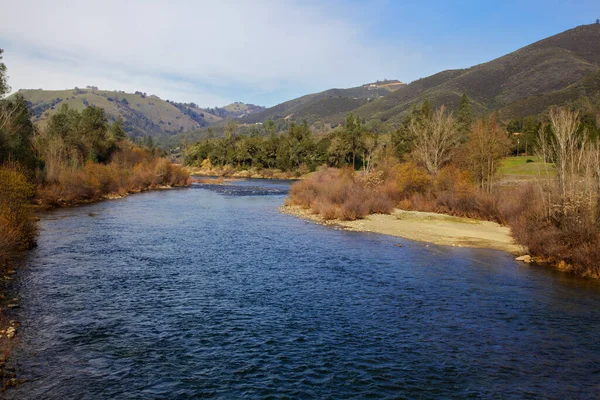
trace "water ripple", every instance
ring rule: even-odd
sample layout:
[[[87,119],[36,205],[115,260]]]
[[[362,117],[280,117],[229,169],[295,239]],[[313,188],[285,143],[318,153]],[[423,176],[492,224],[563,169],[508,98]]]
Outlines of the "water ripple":
[[[247,181],[226,185],[194,185],[192,189],[149,193],[86,207],[56,211],[43,219],[39,247],[33,251],[17,279],[23,306],[16,311],[22,323],[14,361],[26,383],[4,393],[7,398],[23,399],[256,398],[556,398],[596,398],[599,392],[600,350],[596,343],[600,325],[600,293],[598,284],[515,263],[510,256],[494,251],[443,248],[402,241],[377,235],[341,231],[305,222],[276,212],[288,185],[278,182]]]

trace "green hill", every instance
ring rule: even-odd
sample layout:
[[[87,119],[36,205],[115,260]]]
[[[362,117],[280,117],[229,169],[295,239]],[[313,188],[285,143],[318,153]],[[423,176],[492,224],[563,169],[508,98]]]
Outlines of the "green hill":
[[[413,82],[382,98],[360,107],[355,112],[366,118],[396,123],[412,105],[428,99],[436,106],[444,105],[453,109],[458,107],[462,94],[466,93],[473,101],[475,109],[480,112],[488,112],[498,110],[504,115],[508,116],[536,114],[542,112],[550,105],[561,104],[576,100],[582,95],[590,96],[599,92],[598,79],[593,78],[600,70],[600,24],[591,24],[577,27],[527,46],[495,60],[466,69],[445,71]],[[585,92],[575,89],[578,87],[586,87]]]
[[[395,80],[385,80],[387,81],[376,82],[348,89],[331,89],[321,92],[307,95],[279,104],[243,118],[239,121],[242,123],[250,123],[263,122],[269,119],[277,120],[280,119],[291,119],[299,121],[304,120],[311,122],[322,119],[330,119],[332,116],[343,115],[375,99],[380,98],[404,86],[404,84]]]
[[[600,102],[600,23],[577,27],[537,42],[494,60],[465,69],[448,70],[405,84],[394,84],[387,88],[381,82],[348,89],[333,89],[288,101],[241,119],[245,123],[263,122],[268,119],[305,120],[311,122],[340,123],[349,112],[354,112],[364,119],[378,121],[394,126],[400,123],[404,115],[412,105],[421,103],[427,98],[435,108],[444,105],[451,109],[456,109],[460,103],[461,96],[466,93],[471,99],[476,113],[482,114],[498,110],[504,119],[520,117],[542,113],[550,106],[570,103],[585,99]]]
[[[219,117],[223,119],[241,118],[246,116],[260,112],[265,109],[265,107],[239,102],[235,102],[224,107],[208,108],[201,109],[211,114]]]
[[[60,91],[24,90],[20,91],[29,103],[35,121],[43,125],[50,115],[64,103],[79,110],[89,104],[104,108],[111,119],[120,114],[124,117],[127,131],[133,136],[150,134],[165,137],[183,132],[196,131],[210,125],[223,126],[226,120],[234,118],[241,124],[250,125],[268,120],[320,122],[325,124],[341,122],[348,113],[352,112],[369,121],[379,121],[392,126],[398,125],[410,107],[427,99],[436,107],[443,105],[456,110],[464,93],[472,99],[474,110],[480,114],[498,110],[504,120],[543,113],[549,106],[584,101],[600,104],[600,23],[577,27],[537,42],[494,60],[465,69],[449,70],[406,84],[393,80],[379,81],[348,89],[331,89],[293,99],[269,108],[240,103],[235,103],[219,108],[200,108],[192,103],[176,103],[138,92],[134,94],[99,90],[93,87]]]
[[[210,109],[203,109],[192,103],[180,103],[163,100],[156,96],[138,92],[132,94],[119,91],[110,91],[100,90],[94,87],[90,87],[83,89],[78,88],[67,90],[54,91],[44,90],[21,90],[17,93],[22,94],[29,105],[34,122],[43,127],[53,112],[65,104],[80,111],[88,105],[93,105],[103,108],[111,119],[115,119],[119,115],[123,116],[127,132],[132,136],[166,136],[188,131],[196,130],[218,122],[225,118],[234,118],[238,115],[245,115],[262,109],[262,107],[240,103],[235,103],[218,110],[225,110],[219,115],[211,113]]]

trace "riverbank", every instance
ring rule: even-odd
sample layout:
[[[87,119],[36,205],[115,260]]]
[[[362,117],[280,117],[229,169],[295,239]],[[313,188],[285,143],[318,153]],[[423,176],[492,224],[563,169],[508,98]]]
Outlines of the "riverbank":
[[[191,185],[191,180],[182,184],[164,185],[160,185],[138,189],[130,190],[123,192],[124,191],[106,193],[96,197],[87,199],[67,200],[59,198],[54,202],[50,204],[44,202],[44,200],[38,197],[34,198],[34,202],[42,211],[49,211],[55,208],[61,208],[72,207],[100,202],[102,201],[120,199],[130,196],[130,195],[159,190],[169,190],[188,187]]]
[[[284,213],[326,225],[331,225],[354,231],[378,233],[423,242],[446,246],[496,249],[516,255],[524,254],[523,247],[515,243],[510,234],[510,228],[491,222],[426,212],[407,211],[396,209],[389,215],[381,214],[372,214],[356,221],[327,220],[299,206],[284,206],[279,209]]]
[[[298,171],[284,171],[276,169],[262,169],[252,168],[239,170],[232,166],[228,165],[221,167],[214,166],[206,167],[197,167],[187,166],[183,168],[191,175],[213,177],[221,177],[245,179],[268,179],[285,180],[302,179],[306,178],[309,174],[304,174]]]

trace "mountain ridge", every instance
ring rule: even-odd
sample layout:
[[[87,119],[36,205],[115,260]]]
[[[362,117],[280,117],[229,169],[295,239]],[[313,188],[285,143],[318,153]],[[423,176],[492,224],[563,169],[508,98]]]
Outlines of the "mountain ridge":
[[[123,116],[126,131],[133,137],[151,135],[155,136],[166,135],[173,135],[178,133],[200,129],[216,123],[224,119],[236,118],[262,110],[264,107],[237,102],[223,107],[209,108],[201,108],[193,103],[180,103],[168,100],[164,100],[154,95],[148,95],[143,92],[128,93],[123,91],[102,90],[92,86],[87,87],[61,90],[21,89],[12,95],[21,94],[27,102],[34,122],[43,127],[54,111],[66,104],[72,108],[80,110],[89,105],[93,105],[103,108],[111,120],[115,120],[119,114]]]
[[[19,91],[30,104],[34,121],[43,125],[52,111],[63,104],[78,108],[91,104],[104,108],[112,119],[123,113],[128,132],[134,136],[145,135],[169,135],[198,130],[211,125],[223,126],[228,119],[234,119],[241,124],[251,125],[269,120],[284,122],[292,121],[338,125],[350,111],[366,120],[382,123],[393,127],[398,126],[411,107],[428,99],[435,108],[444,105],[452,110],[457,109],[464,93],[470,98],[475,112],[479,115],[497,111],[503,119],[516,118],[543,113],[549,106],[573,103],[583,98],[600,99],[600,23],[576,27],[540,40],[487,62],[466,68],[445,70],[406,84],[396,80],[377,81],[350,88],[334,88],[292,99],[268,108],[237,102],[224,107],[201,108],[193,103],[177,103],[140,92],[130,93],[100,90],[94,87],[61,91],[23,90]]]

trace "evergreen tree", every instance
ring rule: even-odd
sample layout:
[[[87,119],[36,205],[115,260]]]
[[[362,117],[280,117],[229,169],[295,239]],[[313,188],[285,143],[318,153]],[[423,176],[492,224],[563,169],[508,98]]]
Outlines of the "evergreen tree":
[[[467,95],[463,93],[460,103],[456,117],[457,121],[457,127],[461,142],[465,142],[473,124],[473,114],[472,109],[471,102]]]
[[[404,118],[399,128],[392,132],[391,138],[391,142],[394,153],[398,159],[403,160],[413,148],[414,141],[414,137],[409,127],[413,124],[423,127],[425,122],[431,118],[433,114],[431,103],[426,99],[420,106],[412,105],[408,113]]]
[[[419,118],[422,120],[426,120],[431,118],[433,114],[433,108],[429,99],[425,99],[420,109]]]
[[[267,135],[275,135],[277,132],[277,128],[275,122],[271,119],[270,119],[266,121],[263,126]]]
[[[35,168],[36,160],[32,145],[32,140],[36,130],[30,119],[30,115],[28,111],[27,105],[22,95],[17,94],[13,99],[0,101],[0,113],[6,117],[0,127],[0,165],[7,161],[18,161],[22,166],[32,170]]]
[[[3,58],[2,55],[4,51],[3,49],[0,49],[0,100],[10,89],[7,82],[6,70],[6,66],[2,61]]]
[[[148,149],[152,151],[154,151],[155,147],[155,144],[153,139],[151,135],[149,135],[145,137],[144,142],[144,146]]]
[[[355,115],[351,113],[346,118],[345,128],[342,136],[342,140],[346,147],[348,152],[351,153],[352,159],[352,165],[355,170],[356,168],[356,155],[360,150],[364,148],[363,140],[364,136],[364,130],[360,119],[358,115]]]
[[[125,140],[127,137],[127,135],[124,129],[124,122],[123,118],[120,114],[112,125],[111,123],[110,129],[110,133],[113,139],[117,141]]]

